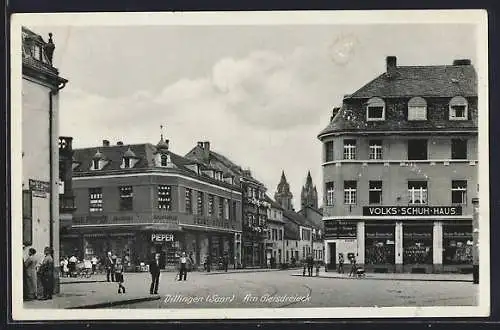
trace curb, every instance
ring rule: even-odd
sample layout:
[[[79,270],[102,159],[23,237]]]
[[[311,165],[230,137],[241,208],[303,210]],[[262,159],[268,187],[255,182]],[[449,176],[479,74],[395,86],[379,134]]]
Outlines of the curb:
[[[217,275],[228,274],[247,273],[259,273],[272,272],[276,272],[287,271],[291,269],[271,269],[269,270],[244,270],[238,271],[218,272],[200,272],[201,274],[206,275]]]
[[[353,280],[361,280],[365,279],[374,280],[399,281],[421,281],[426,282],[424,281],[431,282],[457,282],[470,283],[474,281],[472,280],[450,279],[431,279],[401,278],[384,278],[370,277],[368,276],[363,278],[351,277],[340,277],[320,276],[311,276],[314,278],[326,278],[330,279]],[[291,276],[305,277],[309,277],[310,276],[305,276],[298,274],[292,274]]]
[[[58,283],[61,285],[68,284],[72,284],[89,283],[94,283],[107,282],[107,280],[92,280],[84,281],[86,280],[81,280],[79,281],[65,281]]]
[[[106,308],[136,303],[141,302],[158,300],[161,298],[158,294],[153,296],[135,298],[109,302],[94,304],[84,305],[73,307],[67,307],[64,309],[89,309]]]

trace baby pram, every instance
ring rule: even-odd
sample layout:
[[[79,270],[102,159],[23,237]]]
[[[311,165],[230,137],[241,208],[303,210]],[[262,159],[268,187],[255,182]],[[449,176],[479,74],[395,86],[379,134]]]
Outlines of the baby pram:
[[[365,271],[366,270],[362,267],[357,267],[355,271],[355,276],[358,278],[364,278],[366,276]]]

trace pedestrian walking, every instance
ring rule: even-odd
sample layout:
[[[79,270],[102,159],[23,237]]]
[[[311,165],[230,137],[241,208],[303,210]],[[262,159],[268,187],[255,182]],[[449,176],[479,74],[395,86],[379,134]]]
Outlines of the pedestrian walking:
[[[43,290],[43,296],[40,300],[48,300],[52,299],[53,290],[54,286],[54,262],[52,256],[53,251],[50,247],[46,247],[44,250],[45,257],[40,265],[38,272],[41,279]]]
[[[98,261],[96,256],[94,256],[91,258],[92,268],[92,274],[95,274],[96,272],[97,265]]]
[[[229,259],[227,252],[224,256],[224,269],[226,273],[228,271]]]
[[[35,257],[37,251],[33,248],[30,248],[28,252],[28,258],[24,261],[25,273],[26,293],[25,291],[26,300],[32,300],[37,298],[37,273],[36,271],[37,261]]]
[[[112,252],[108,252],[107,256],[105,260],[105,266],[106,270],[107,282],[110,282],[110,278],[111,278],[111,282],[114,282],[115,281],[114,272],[115,263],[112,256]]]
[[[187,275],[187,269],[189,260],[187,257],[185,252],[182,252],[181,256],[179,259],[179,276],[178,280],[180,281],[182,280],[186,281]]]
[[[123,284],[124,282],[124,274],[123,276],[124,271],[124,267],[122,263],[121,258],[117,258],[116,261],[114,272],[115,272],[115,279],[118,284],[118,294],[126,292],[125,287]]]
[[[160,275],[160,254],[156,253],[154,258],[155,259],[150,262],[149,267],[149,271],[151,275],[150,295],[151,294],[158,294],[159,281]]]
[[[309,276],[310,278],[313,274],[314,260],[311,254],[309,254],[306,260],[307,264],[308,277]]]
[[[353,276],[356,277],[357,273],[357,268],[355,255],[350,258],[351,265],[351,269],[349,275],[349,276]]]
[[[339,253],[338,258],[339,256],[339,262],[338,273],[343,274],[344,272],[344,257],[343,253]]]
[[[205,259],[205,268],[207,272],[210,272],[211,270],[211,260],[209,255],[207,255]]]

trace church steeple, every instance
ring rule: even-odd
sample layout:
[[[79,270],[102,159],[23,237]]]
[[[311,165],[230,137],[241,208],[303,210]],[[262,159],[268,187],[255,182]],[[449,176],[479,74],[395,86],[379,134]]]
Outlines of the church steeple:
[[[318,199],[317,190],[315,186],[313,185],[312,178],[309,170],[307,176],[306,180],[306,184],[303,186],[301,196],[301,208],[310,207],[317,209],[318,209]]]
[[[286,210],[293,210],[292,200],[293,196],[291,192],[290,193],[290,188],[289,184],[286,179],[286,177],[284,171],[282,171],[281,179],[277,187],[277,190],[274,197],[277,203],[278,203]]]

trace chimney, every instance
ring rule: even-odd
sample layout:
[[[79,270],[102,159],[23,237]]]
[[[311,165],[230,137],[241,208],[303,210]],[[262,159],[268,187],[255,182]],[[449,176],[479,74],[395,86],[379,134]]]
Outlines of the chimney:
[[[102,146],[105,147],[109,147],[110,145],[110,141],[108,140],[102,140]]]
[[[202,147],[200,148],[204,148],[203,142],[199,141],[198,143],[197,141],[197,146]]]
[[[203,141],[204,157],[205,161],[209,161],[210,159],[210,143],[209,141],[205,141],[204,143]]]
[[[391,77],[395,76],[397,67],[397,60],[396,56],[387,56],[386,59],[386,71],[388,76]]]
[[[118,141],[117,144],[117,146],[123,146],[124,145],[122,141]]]
[[[469,59],[457,59],[453,61],[453,66],[462,66],[471,65],[471,60]]]

